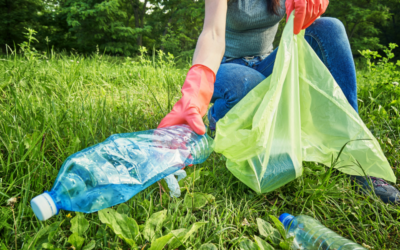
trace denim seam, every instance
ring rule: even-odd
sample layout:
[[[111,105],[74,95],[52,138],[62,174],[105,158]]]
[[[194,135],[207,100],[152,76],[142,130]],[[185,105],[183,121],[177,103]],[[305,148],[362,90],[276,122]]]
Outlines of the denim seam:
[[[264,71],[273,64],[275,63],[275,59],[274,61],[271,61],[268,65],[263,68],[265,69],[259,70],[259,72],[263,74]]]
[[[330,66],[329,64],[326,56],[327,52],[322,44],[321,40],[317,35],[309,33],[310,34],[305,34],[305,36],[309,36],[315,40],[320,48],[322,52],[323,61],[326,66],[329,70],[330,72],[331,70],[330,71]]]

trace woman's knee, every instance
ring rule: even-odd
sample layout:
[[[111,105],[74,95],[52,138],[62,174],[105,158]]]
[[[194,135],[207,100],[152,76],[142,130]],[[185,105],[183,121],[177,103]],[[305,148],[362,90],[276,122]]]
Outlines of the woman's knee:
[[[335,18],[328,17],[324,17],[318,19],[310,26],[306,29],[305,38],[317,54],[327,67],[331,70],[332,60],[338,59],[340,57],[352,58],[351,48],[344,25],[341,21]]]
[[[233,63],[225,63],[221,65],[216,76],[216,81],[214,87],[214,94],[211,102],[214,102],[218,99],[224,99],[227,106],[232,107],[238,102],[249,92],[262,81],[266,78],[263,75],[257,71],[251,68],[241,65]]]
[[[318,35],[322,36],[325,34],[330,36],[334,35],[336,37],[346,37],[347,40],[347,34],[345,28],[343,24],[339,19],[330,17],[322,17],[317,19],[314,22],[308,29],[310,29],[309,32],[317,33]]]

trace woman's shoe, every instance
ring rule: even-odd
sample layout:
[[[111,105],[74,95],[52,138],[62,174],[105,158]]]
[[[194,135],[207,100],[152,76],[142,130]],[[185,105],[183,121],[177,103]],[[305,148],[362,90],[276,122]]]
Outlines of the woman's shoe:
[[[360,176],[351,176],[351,179],[360,186],[359,191],[365,194],[369,193],[371,191],[373,186],[373,190],[377,196],[381,198],[383,202],[388,203],[400,204],[400,191],[386,182],[385,180],[379,178],[367,176],[368,177]]]

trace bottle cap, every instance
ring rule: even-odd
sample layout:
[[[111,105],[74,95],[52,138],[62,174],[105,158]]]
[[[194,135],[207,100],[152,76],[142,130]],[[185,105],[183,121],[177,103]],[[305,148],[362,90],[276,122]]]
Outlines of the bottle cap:
[[[31,200],[31,207],[36,216],[40,221],[44,221],[57,214],[57,208],[53,200],[49,194],[45,192],[46,193],[40,194],[42,195],[37,196]]]
[[[294,218],[294,216],[290,214],[286,213],[284,213],[280,215],[279,220],[281,221],[285,228],[287,230],[289,227]]]

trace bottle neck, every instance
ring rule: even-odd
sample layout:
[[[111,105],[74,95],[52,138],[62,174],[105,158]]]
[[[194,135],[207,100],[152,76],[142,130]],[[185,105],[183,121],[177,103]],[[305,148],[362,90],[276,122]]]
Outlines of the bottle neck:
[[[212,138],[206,134],[202,135],[196,135],[188,144],[189,149],[190,147],[190,157],[186,160],[185,165],[196,164],[200,164],[204,162],[210,155],[213,151],[214,142]]]
[[[55,205],[57,210],[55,215],[59,215],[58,214],[60,210],[61,208],[62,210],[62,200],[58,197],[57,193],[53,190],[49,191],[45,191],[45,193],[46,193],[50,196],[53,201]]]

